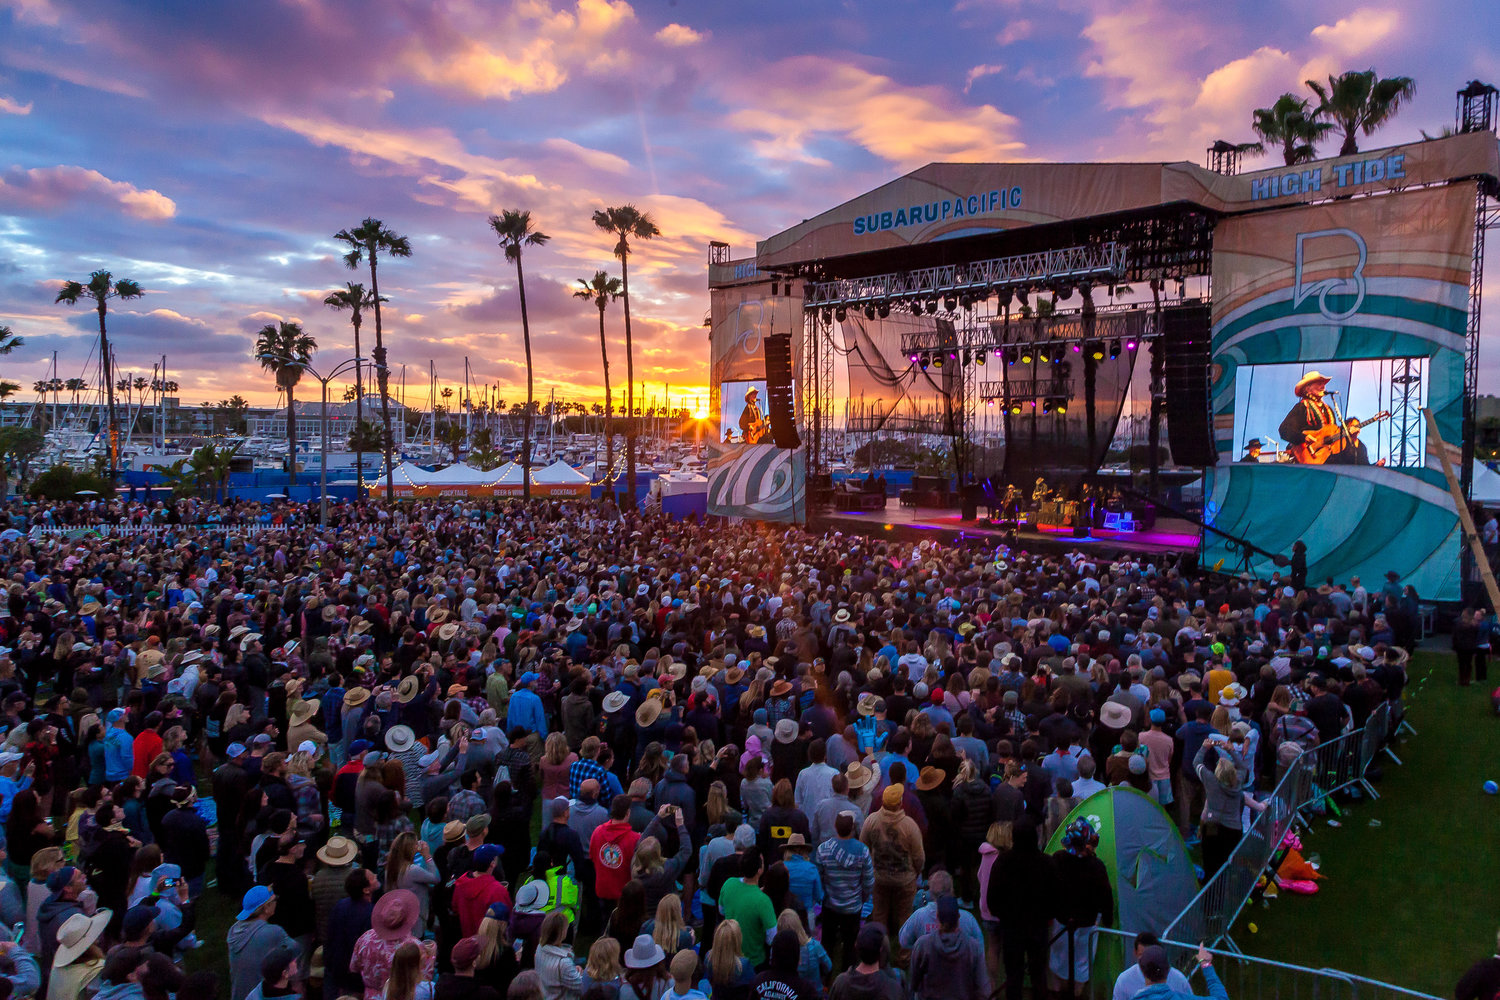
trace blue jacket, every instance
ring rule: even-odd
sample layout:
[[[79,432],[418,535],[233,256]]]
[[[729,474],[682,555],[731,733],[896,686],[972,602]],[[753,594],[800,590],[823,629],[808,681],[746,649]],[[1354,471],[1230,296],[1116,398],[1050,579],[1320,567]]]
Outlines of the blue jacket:
[[[115,782],[123,780],[131,775],[134,761],[133,750],[133,739],[125,729],[110,725],[104,734],[105,752],[105,782]]]
[[[507,732],[519,726],[529,731],[538,733],[544,739],[548,734],[544,711],[540,698],[528,686],[514,690],[509,701],[506,723]]]
[[[1229,996],[1213,968],[1209,966],[1202,969],[1203,975],[1209,991],[1206,998],[1193,993],[1174,990],[1165,983],[1149,985],[1144,989],[1135,994],[1133,1000],[1229,1000]]]
[[[822,879],[825,909],[844,914],[858,914],[873,897],[874,871],[873,860],[868,847],[852,836],[848,839],[836,838],[825,841],[816,848],[815,859]]]
[[[787,851],[784,860],[788,872],[790,890],[797,896],[804,908],[810,910],[823,904],[824,890],[818,867],[806,856],[800,856],[795,852]]]

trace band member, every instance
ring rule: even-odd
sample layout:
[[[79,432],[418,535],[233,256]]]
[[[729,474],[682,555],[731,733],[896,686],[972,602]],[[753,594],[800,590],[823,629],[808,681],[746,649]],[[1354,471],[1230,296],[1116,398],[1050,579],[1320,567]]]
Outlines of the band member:
[[[745,405],[739,417],[739,425],[743,441],[746,445],[759,443],[769,437],[770,429],[758,402],[758,388],[752,385],[746,389],[744,397]]]
[[[1329,464],[1343,464],[1367,466],[1371,464],[1367,447],[1360,439],[1359,435],[1363,425],[1359,419],[1350,418],[1343,423],[1349,440],[1344,450],[1329,459]],[[1381,459],[1376,465],[1385,466],[1385,459]]]
[[[1242,463],[1260,463],[1263,444],[1258,438],[1251,438],[1245,445],[1245,454],[1239,461]]]
[[[1286,441],[1295,461],[1307,464],[1321,464],[1320,460],[1309,455],[1307,449],[1316,445],[1327,445],[1330,439],[1340,436],[1342,431],[1328,432],[1339,427],[1338,417],[1324,397],[1330,377],[1315,370],[1303,376],[1296,384],[1294,391],[1298,399],[1281,423],[1279,429],[1282,439]]]

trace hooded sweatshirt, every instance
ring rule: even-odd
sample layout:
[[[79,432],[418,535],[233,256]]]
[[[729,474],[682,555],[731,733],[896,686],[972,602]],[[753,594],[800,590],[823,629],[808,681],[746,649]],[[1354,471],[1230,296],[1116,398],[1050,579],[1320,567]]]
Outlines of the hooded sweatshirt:
[[[618,900],[624,885],[631,877],[631,866],[636,845],[640,838],[627,820],[609,820],[595,829],[590,842],[589,855],[595,870],[595,892],[600,899]]]
[[[1166,983],[1150,985],[1135,995],[1134,1000],[1229,1000],[1227,991],[1219,979],[1212,966],[1201,969],[1209,992],[1206,999],[1185,990],[1175,990]]]
[[[921,1000],[982,1000],[989,996],[990,988],[982,946],[956,927],[921,936],[912,952],[910,970],[910,982],[913,996]]]
[[[261,983],[261,964],[265,957],[276,949],[295,944],[282,927],[263,920],[253,918],[235,922],[228,931],[227,938],[231,977],[229,1000],[244,1000]]]
[[[860,838],[871,850],[876,884],[906,886],[915,885],[918,873],[924,868],[925,856],[922,835],[916,823],[899,807],[894,809],[883,807],[866,820]]]

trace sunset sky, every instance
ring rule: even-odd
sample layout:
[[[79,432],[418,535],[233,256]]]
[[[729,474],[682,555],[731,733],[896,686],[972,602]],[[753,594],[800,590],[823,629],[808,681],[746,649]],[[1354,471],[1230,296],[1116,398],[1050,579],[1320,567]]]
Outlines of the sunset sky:
[[[1417,98],[1366,147],[1416,139],[1452,123],[1454,91],[1471,77],[1500,83],[1500,5],[1491,0],[1396,3],[1039,0],[721,3],[607,0],[437,3],[420,0],[257,0],[247,3],[0,0],[0,316],[28,345],[5,360],[3,375],[30,388],[56,349],[63,378],[78,374],[97,338],[92,312],[53,304],[58,282],[103,267],[146,286],[146,298],[116,306],[109,323],[121,371],[146,374],[163,351],[188,403],[240,394],[274,403],[274,387],[249,356],[252,332],[271,320],[296,317],[319,341],[328,368],[352,353],[347,317],[320,304],[329,289],[368,275],[345,270],[330,235],[372,214],[412,240],[414,256],[381,269],[392,364],[407,364],[409,391],[423,401],[429,359],[446,382],[460,382],[466,354],[483,382],[498,382],[509,401],[525,397],[515,273],[496,246],[485,217],[504,208],[526,208],[553,241],[525,258],[540,397],[601,398],[596,311],[569,295],[576,279],[616,265],[589,217],[595,208],[632,201],[652,215],[664,234],[631,258],[637,380],[682,389],[706,383],[706,244],[723,239],[747,257],[755,241],[931,160],[1201,160],[1212,139],[1250,140],[1249,113],[1309,77],[1365,66],[1418,79]],[[622,314],[607,315],[616,387],[624,381]]]

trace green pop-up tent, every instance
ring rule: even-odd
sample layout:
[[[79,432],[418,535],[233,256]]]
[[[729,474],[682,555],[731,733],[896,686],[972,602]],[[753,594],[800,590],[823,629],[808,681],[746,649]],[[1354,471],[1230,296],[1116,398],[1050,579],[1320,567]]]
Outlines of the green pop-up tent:
[[[1086,819],[1099,835],[1097,855],[1107,868],[1116,903],[1113,926],[1133,934],[1145,931],[1161,934],[1198,892],[1196,873],[1185,843],[1175,824],[1153,798],[1129,786],[1111,786],[1089,797],[1075,807],[1047,844],[1046,853],[1059,853],[1065,828],[1078,818]]]

